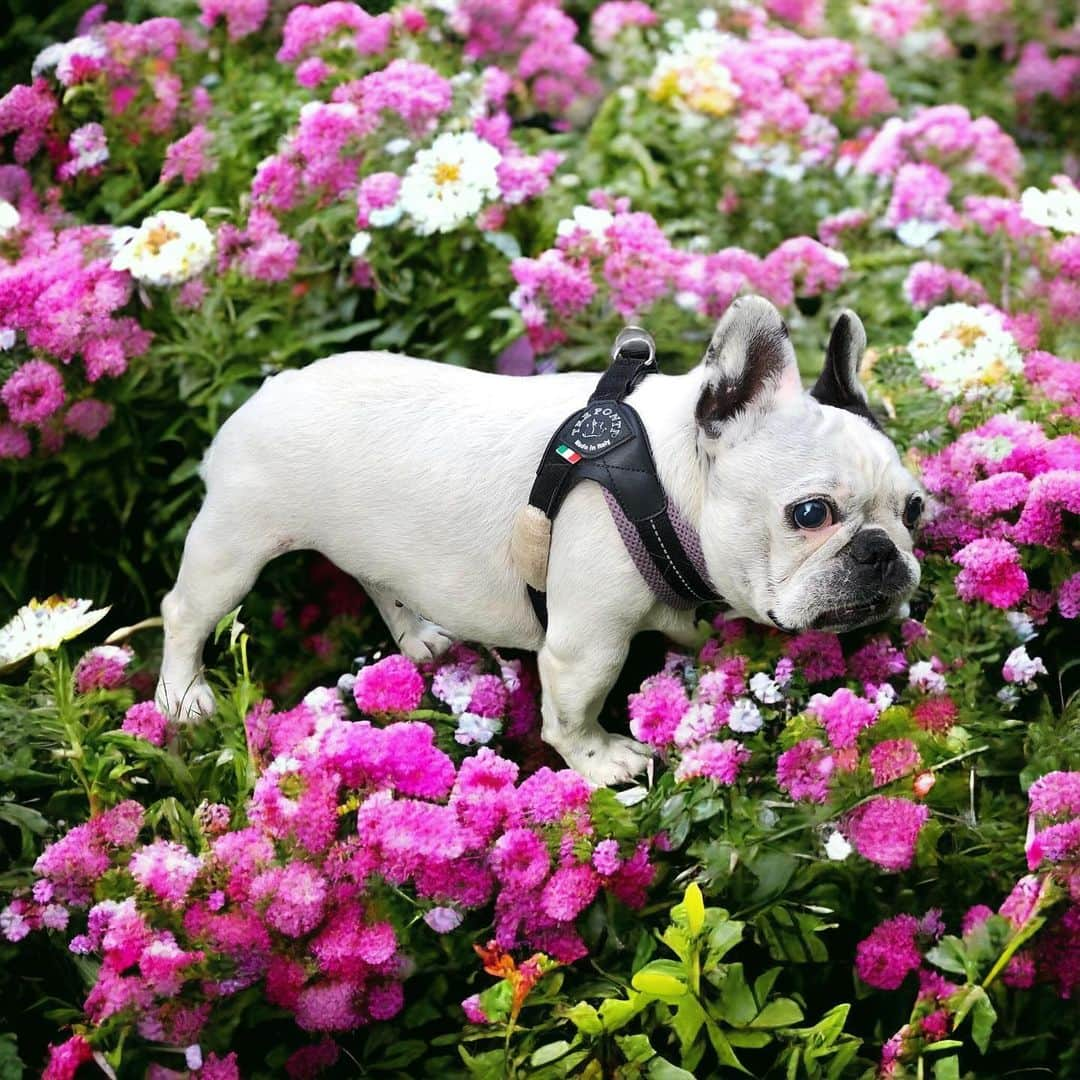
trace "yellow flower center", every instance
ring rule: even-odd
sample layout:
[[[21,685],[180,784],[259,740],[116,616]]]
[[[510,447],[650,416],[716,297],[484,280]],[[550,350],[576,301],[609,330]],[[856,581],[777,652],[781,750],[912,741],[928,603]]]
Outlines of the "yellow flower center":
[[[451,162],[441,162],[435,166],[434,175],[434,180],[439,186],[449,183],[454,182],[460,179],[461,172],[461,168],[460,164]]]
[[[949,330],[945,336],[956,339],[966,348],[971,348],[979,339],[985,335],[985,331],[980,327],[974,324],[961,324]]]
[[[157,255],[166,244],[180,235],[164,225],[158,225],[149,230],[144,241],[144,248],[152,255]]]

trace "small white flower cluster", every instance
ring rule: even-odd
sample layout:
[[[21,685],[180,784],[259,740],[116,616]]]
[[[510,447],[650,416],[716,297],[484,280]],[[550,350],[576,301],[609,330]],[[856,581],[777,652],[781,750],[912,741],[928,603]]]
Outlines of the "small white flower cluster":
[[[173,286],[194,278],[210,264],[214,249],[213,235],[203,220],[176,211],[161,211],[143,221],[137,230],[129,227],[116,230],[112,238],[114,254],[111,264],[113,270],[127,271],[138,281],[157,286]]]
[[[397,205],[411,220],[415,231],[421,235],[452,231],[476,215],[488,200],[497,197],[499,190],[496,170],[502,157],[495,147],[471,132],[441,134],[428,149],[419,150],[402,178]]]
[[[1020,645],[1009,654],[1003,666],[1003,678],[1009,683],[1026,687],[1032,685],[1038,675],[1047,675],[1047,670],[1040,657],[1030,657],[1024,645]]]
[[[15,206],[5,200],[0,199],[0,239],[6,238],[19,224],[21,219],[21,215]]]
[[[1013,336],[1006,330],[1001,314],[960,303],[952,303],[933,308],[917,326],[909,344],[909,353],[917,368],[932,381],[943,394],[953,396],[981,385],[988,386],[998,383],[1007,375],[1020,372],[1023,367],[1022,357]]]
[[[1057,186],[1045,192],[1033,187],[1026,188],[1021,197],[1021,215],[1035,224],[1060,232],[1073,235],[1080,234],[1080,190],[1067,178],[1056,178]]]
[[[556,228],[557,237],[564,237],[580,230],[599,241],[604,239],[607,230],[615,220],[612,213],[606,210],[584,205],[574,207],[571,218],[564,218],[559,221]]]
[[[717,55],[725,40],[723,34],[706,25],[684,33],[682,22],[672,21],[664,25],[667,33],[675,39],[668,51],[661,53],[648,81],[648,94],[656,101],[673,103],[678,107],[709,116],[719,117],[731,112],[741,91],[734,81],[728,68],[719,62]]]
[[[935,669],[931,661],[920,661],[911,665],[909,669],[909,682],[911,686],[926,693],[937,694],[944,694],[947,687],[945,678]]]

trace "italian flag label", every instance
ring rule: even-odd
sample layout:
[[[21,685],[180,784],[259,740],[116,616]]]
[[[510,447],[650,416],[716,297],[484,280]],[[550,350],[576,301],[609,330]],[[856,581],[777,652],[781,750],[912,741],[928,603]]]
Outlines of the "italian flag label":
[[[558,454],[571,464],[575,464],[581,460],[581,455],[564,444],[560,444],[556,449],[556,453]]]

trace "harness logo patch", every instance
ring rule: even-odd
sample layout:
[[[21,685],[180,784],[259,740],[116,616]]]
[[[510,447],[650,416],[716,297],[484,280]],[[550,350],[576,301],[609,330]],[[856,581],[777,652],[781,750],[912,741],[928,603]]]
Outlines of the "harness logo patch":
[[[569,444],[586,457],[602,453],[620,441],[624,435],[625,429],[623,418],[615,404],[610,402],[601,402],[585,409],[576,419],[569,434]]]

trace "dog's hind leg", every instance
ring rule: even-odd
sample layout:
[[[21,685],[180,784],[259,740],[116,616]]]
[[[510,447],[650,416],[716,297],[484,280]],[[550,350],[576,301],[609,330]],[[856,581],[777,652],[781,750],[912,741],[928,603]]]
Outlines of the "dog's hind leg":
[[[206,640],[220,619],[245,598],[263,567],[272,558],[291,546],[255,532],[255,519],[240,506],[227,505],[227,501],[210,493],[192,525],[186,539],[180,570],[174,588],[165,596],[161,608],[164,621],[164,654],[155,700],[166,714],[185,720],[212,714],[215,699],[202,674],[202,651]]]
[[[392,596],[390,591],[369,586],[364,586],[375,603],[397,646],[403,654],[419,663],[436,659],[449,649],[453,640],[441,627],[417,613]]]

